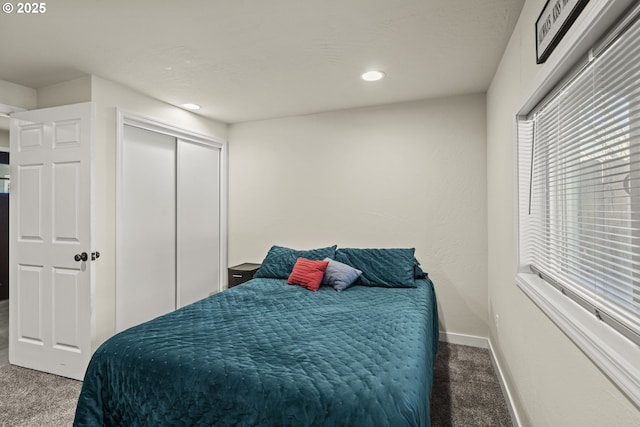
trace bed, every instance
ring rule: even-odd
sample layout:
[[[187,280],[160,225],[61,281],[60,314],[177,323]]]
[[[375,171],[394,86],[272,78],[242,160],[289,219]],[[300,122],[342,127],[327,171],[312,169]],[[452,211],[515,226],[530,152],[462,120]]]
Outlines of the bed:
[[[339,292],[332,286],[322,285],[314,291],[287,283],[293,275],[291,263],[302,251],[290,251],[280,273],[268,271],[274,246],[253,280],[114,335],[95,351],[86,373],[75,416],[75,426],[145,425],[283,426],[430,426],[429,398],[433,377],[433,364],[438,342],[438,323],[434,288],[427,275],[417,273],[415,259],[411,256],[411,282],[399,287],[365,285],[379,273],[366,266],[354,285]],[[303,255],[317,261],[341,258],[340,250],[315,254],[304,251]],[[394,269],[367,255],[374,268],[395,275]],[[359,261],[343,257],[342,261],[357,269]],[[286,274],[289,278],[267,276]]]

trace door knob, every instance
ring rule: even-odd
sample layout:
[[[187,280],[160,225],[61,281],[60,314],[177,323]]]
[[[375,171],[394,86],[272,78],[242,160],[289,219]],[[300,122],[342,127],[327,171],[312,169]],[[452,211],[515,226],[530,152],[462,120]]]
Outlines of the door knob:
[[[80,253],[82,254],[76,254],[74,257],[75,261],[78,262],[83,261],[87,261],[88,259],[88,254],[85,252]]]

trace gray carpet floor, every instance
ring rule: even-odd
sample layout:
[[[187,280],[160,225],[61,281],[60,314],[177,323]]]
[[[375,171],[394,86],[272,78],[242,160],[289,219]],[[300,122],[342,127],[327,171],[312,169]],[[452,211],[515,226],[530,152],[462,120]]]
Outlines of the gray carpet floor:
[[[70,426],[74,416],[77,398],[80,392],[81,382],[11,365],[5,365],[0,370],[0,426],[14,427],[59,426]]]
[[[508,407],[492,363],[490,354],[487,349],[457,345],[440,342],[434,368],[434,381],[431,395],[432,427],[484,426],[499,427],[509,427],[513,425]]]
[[[512,425],[508,409],[492,365],[489,352],[485,349],[449,344],[441,342],[436,359],[432,395],[432,427],[471,427],[475,426],[508,427]],[[81,387],[81,382],[7,364],[8,356],[0,352],[0,427],[68,426],[72,424],[76,403]],[[0,301],[0,349],[7,346],[8,338],[8,314],[3,314]]]

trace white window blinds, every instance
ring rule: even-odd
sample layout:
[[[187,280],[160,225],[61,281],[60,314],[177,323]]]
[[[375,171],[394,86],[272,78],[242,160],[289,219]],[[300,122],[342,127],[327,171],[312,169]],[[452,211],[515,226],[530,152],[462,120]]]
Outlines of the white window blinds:
[[[590,61],[575,74],[527,117],[518,120],[520,259],[530,266],[533,271],[635,342],[640,344],[640,21],[635,20],[597,52],[590,52]]]

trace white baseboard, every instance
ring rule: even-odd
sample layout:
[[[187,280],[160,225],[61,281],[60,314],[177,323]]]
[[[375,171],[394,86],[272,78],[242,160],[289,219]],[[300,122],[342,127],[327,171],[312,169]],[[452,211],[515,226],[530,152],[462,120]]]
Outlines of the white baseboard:
[[[491,356],[492,363],[497,374],[501,389],[506,399],[507,405],[511,416],[512,422],[514,427],[520,427],[522,424],[520,418],[516,409],[513,402],[512,395],[508,386],[505,380],[503,372],[494,352],[490,341],[487,340],[488,344],[488,348]]]
[[[453,344],[470,346],[488,349],[489,347],[489,342],[487,338],[483,337],[473,336],[461,334],[451,333],[440,331],[439,334],[439,341],[445,342]]]

